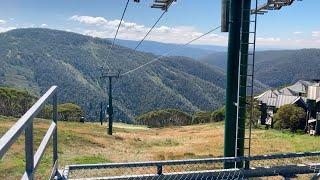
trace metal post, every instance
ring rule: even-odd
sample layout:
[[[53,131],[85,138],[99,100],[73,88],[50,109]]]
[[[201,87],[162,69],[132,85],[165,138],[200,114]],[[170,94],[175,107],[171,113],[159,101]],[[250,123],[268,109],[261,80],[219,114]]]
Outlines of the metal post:
[[[247,87],[247,83],[248,61],[249,48],[250,30],[250,26],[251,4],[251,0],[243,0],[242,11],[242,19],[241,44],[241,49],[240,68],[240,73],[239,93],[239,107],[246,107]],[[246,109],[246,108],[239,108],[238,132],[237,151],[237,156],[240,157],[244,156],[245,133]],[[241,168],[243,167],[243,163],[241,162],[236,165]]]
[[[320,114],[318,113],[317,112],[316,119],[316,124],[315,131],[315,135],[319,136],[320,134]]]
[[[157,173],[158,175],[162,175],[163,173],[162,165],[157,165]]]
[[[55,94],[53,96],[53,111],[52,118],[54,123],[56,123],[56,127],[53,133],[53,165],[55,165],[55,164],[58,159],[58,143],[57,128],[58,128],[57,123],[57,103],[58,105],[57,100],[57,92],[55,92]]]
[[[222,0],[221,3],[221,32],[228,32],[229,30],[229,12],[230,4],[230,0]]]
[[[100,102],[100,124],[103,125],[104,114],[103,110],[104,112],[103,106],[103,102]]]
[[[238,91],[238,77],[239,61],[240,39],[241,18],[242,4],[242,0],[230,0],[230,18],[229,31],[228,54],[227,77],[226,102],[225,130],[224,141],[224,157],[235,157],[236,130],[237,132],[236,126],[237,110],[236,106]],[[223,163],[225,168],[234,168],[234,163],[227,162]]]
[[[113,129],[112,131],[113,126],[112,128],[113,124],[113,113],[112,98],[112,77],[109,77],[109,104],[108,111],[109,119],[109,123],[108,134],[111,135],[112,135]]]
[[[30,180],[34,179],[33,178],[34,162],[33,139],[33,125],[32,120],[31,122],[25,130],[25,151],[26,165],[26,169],[25,169],[28,176]]]

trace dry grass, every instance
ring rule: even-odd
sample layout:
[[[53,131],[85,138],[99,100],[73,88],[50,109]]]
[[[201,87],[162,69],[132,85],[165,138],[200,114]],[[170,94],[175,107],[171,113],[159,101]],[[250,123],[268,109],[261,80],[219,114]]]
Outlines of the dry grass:
[[[191,158],[219,157],[223,155],[223,134],[224,128],[223,123],[218,123],[199,125],[154,129],[150,129],[146,127],[120,124],[115,124],[115,131],[114,136],[110,136],[106,135],[106,126],[100,126],[99,124],[89,123],[84,124],[76,123],[58,122],[59,146],[59,164],[61,168],[69,164],[116,162],[145,161],[150,160],[180,159]],[[320,138],[306,135],[297,135],[270,130],[253,130],[253,154],[268,154],[284,152],[292,152],[315,151],[320,150]],[[0,163],[0,179],[18,179],[23,172],[24,164],[24,142],[22,136]],[[50,121],[37,119],[35,123],[35,150],[49,125]],[[37,171],[38,174],[37,179],[42,179],[40,175],[48,173],[47,169],[51,164],[51,150],[52,146],[48,146],[48,151]],[[10,126],[16,121],[12,118],[0,117],[0,135],[3,135]]]

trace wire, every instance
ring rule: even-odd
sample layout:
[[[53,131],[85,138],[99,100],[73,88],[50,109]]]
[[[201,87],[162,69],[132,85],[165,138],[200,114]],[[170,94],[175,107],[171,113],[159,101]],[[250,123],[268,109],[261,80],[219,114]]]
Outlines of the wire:
[[[186,43],[181,45],[177,48],[170,51],[152,60],[140,66],[138,66],[138,67],[128,71],[120,75],[121,76],[123,76],[131,73],[136,71],[137,70],[141,69],[143,67],[148,65],[152,63],[160,60],[164,57],[176,51],[177,51],[178,48],[181,48],[188,45],[197,40],[200,39],[205,36],[215,31],[220,28],[222,27],[220,26],[219,26],[215,28],[210,30],[209,31],[194,39],[193,39],[190,41]]]
[[[121,25],[125,14],[130,0],[127,0],[127,2],[125,6],[124,10],[122,14],[121,19],[117,28],[116,33],[113,39],[112,45],[110,47],[108,51],[106,62],[109,60],[110,53],[115,43],[115,41],[116,39]]]
[[[161,19],[163,16],[167,11],[164,11],[158,19],[150,29],[144,37],[138,44],[135,48],[134,50],[138,50],[137,49],[146,38],[154,28]]]

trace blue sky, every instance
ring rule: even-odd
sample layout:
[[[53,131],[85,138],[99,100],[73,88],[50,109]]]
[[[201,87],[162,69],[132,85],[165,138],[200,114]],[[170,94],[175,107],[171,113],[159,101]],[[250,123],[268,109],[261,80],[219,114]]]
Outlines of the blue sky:
[[[41,27],[71,31],[83,34],[105,38],[113,37],[116,27],[125,4],[127,0],[2,0],[0,10],[0,31],[2,32],[16,28]],[[320,48],[320,24],[318,19],[320,16],[320,0],[305,0],[301,2],[299,0],[289,7],[285,7],[279,11],[274,11],[259,17],[258,30],[258,45],[262,47],[289,48],[301,48],[308,47]],[[169,10],[148,39],[156,41],[174,43],[183,43],[219,25],[220,23],[220,0],[178,0]],[[142,2],[138,4],[132,0],[129,5],[128,10],[124,19],[124,24],[121,28],[118,38],[137,40],[141,39],[145,33],[162,12],[157,9],[153,9],[149,8],[153,0],[141,0]],[[227,39],[227,34],[218,31],[194,44],[226,45]],[[261,3],[266,0],[259,0]]]

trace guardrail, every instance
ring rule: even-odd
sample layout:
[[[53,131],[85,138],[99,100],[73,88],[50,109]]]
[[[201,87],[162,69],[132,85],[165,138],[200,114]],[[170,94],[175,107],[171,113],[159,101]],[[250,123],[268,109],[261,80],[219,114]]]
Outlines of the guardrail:
[[[54,179],[55,175],[56,176],[60,177],[58,170],[58,155],[57,146],[58,142],[57,135],[57,86],[52,86],[23,116],[1,137],[0,142],[0,159],[4,158],[3,157],[10,148],[14,142],[16,142],[20,135],[25,131],[25,172],[22,177],[22,179],[34,179],[34,174],[39,164],[49,142],[52,136],[53,142],[53,160],[52,171],[50,179]],[[53,109],[52,122],[49,128],[41,142],[37,150],[34,155],[33,136],[33,121],[36,116],[43,108],[45,104],[51,97],[53,100]]]
[[[62,176],[66,179],[89,178],[91,176],[100,176],[95,179],[121,179],[125,180],[132,179],[238,179],[259,177],[276,176],[290,177],[299,174],[305,174],[320,173],[320,152],[305,152],[303,153],[291,153],[285,154],[263,155],[247,157],[232,157],[210,158],[204,159],[182,160],[156,161],[143,162],[121,163],[91,164],[83,164],[66,166]],[[222,165],[226,162],[234,163],[248,161],[252,162],[253,167],[249,169],[242,168],[224,169]]]

